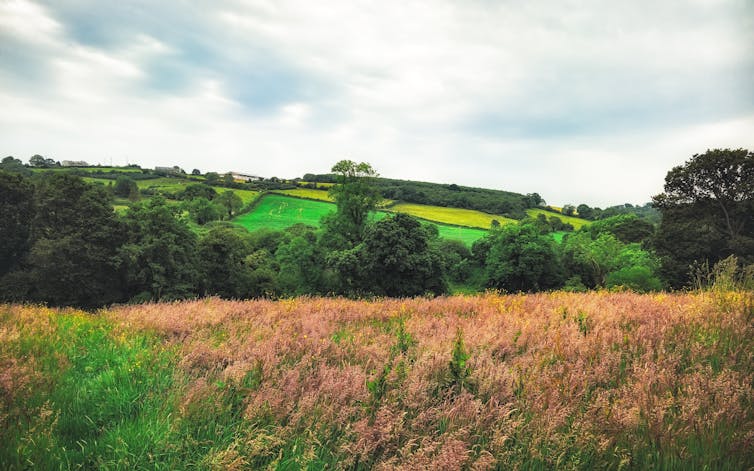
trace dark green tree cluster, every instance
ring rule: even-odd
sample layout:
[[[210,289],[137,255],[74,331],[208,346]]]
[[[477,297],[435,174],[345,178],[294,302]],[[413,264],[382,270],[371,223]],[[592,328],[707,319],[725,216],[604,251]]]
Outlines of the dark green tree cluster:
[[[704,261],[711,265],[730,256],[735,256],[744,265],[754,263],[754,153],[744,149],[714,149],[694,156],[685,163],[672,169],[665,178],[664,193],[653,197],[653,203],[662,212],[662,219],[652,243],[662,260],[662,274],[671,287],[680,287],[687,283],[690,266]]]

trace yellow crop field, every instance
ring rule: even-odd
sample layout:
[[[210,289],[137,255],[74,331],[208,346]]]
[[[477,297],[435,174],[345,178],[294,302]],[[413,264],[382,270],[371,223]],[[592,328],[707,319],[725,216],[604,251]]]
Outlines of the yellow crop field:
[[[529,216],[536,218],[540,214],[544,214],[547,218],[554,216],[560,219],[565,223],[569,223],[577,230],[584,226],[589,224],[590,222],[584,219],[572,216],[568,216],[541,209],[527,209],[526,211]]]
[[[333,200],[330,196],[327,190],[312,189],[306,188],[295,188],[297,189],[275,190],[272,192],[274,193],[301,198],[312,199],[322,201],[332,202]]]
[[[471,227],[486,229],[490,229],[493,219],[498,221],[502,224],[515,223],[515,220],[498,215],[494,215],[474,210],[436,206],[405,203],[399,203],[388,209],[391,211],[404,213],[424,219],[448,224]]]

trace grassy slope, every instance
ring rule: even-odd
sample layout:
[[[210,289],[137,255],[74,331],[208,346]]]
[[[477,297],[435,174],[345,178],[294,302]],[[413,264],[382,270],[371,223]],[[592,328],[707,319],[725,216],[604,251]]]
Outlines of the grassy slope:
[[[552,293],[524,296],[482,296],[366,302],[337,299],[232,302],[213,299],[153,305],[123,306],[93,314],[31,306],[0,306],[0,468],[240,469],[299,469],[395,467],[406,469],[688,469],[747,469],[754,461],[750,440],[754,432],[754,332],[752,303],[747,307],[742,294],[700,295],[571,294]],[[464,344],[453,342],[460,331]]]

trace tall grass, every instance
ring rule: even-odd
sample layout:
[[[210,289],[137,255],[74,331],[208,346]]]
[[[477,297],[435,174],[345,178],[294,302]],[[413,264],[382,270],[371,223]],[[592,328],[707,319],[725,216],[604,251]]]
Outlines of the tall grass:
[[[65,467],[248,469],[554,469],[746,469],[754,465],[754,322],[740,292],[721,293],[727,304],[705,294],[649,295],[614,293],[461,296],[432,299],[357,301],[321,298],[239,302],[206,299],[190,302],[118,307],[94,316],[72,311],[54,311],[39,307],[5,306],[0,321],[0,386],[3,390],[0,468]]]

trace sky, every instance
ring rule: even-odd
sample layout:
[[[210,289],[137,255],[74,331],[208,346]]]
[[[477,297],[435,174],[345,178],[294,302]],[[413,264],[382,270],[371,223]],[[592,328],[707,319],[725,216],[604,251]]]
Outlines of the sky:
[[[295,178],[307,173],[326,173],[339,160],[367,161],[383,176],[541,194],[549,204],[642,204],[661,191],[667,170],[710,148],[754,148],[754,0],[566,0],[527,2],[499,0],[337,0],[161,1],[0,0],[0,153],[26,160],[33,155],[106,164],[138,163],[144,167],[179,165],[188,171],[239,171],[268,177]]]

